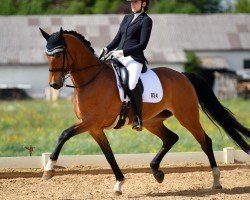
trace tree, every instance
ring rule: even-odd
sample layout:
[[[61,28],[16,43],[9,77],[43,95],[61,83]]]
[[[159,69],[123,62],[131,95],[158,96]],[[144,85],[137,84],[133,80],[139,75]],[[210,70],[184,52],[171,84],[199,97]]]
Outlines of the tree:
[[[250,13],[250,0],[238,0],[237,4],[236,5],[236,12],[239,13]]]
[[[14,5],[12,0],[1,0],[0,13],[2,15],[11,15],[16,13],[16,6]]]
[[[121,4],[121,1],[115,0],[103,0],[101,1],[96,1],[93,7],[92,13],[100,13],[100,14],[115,13],[117,11]]]
[[[48,0],[39,1],[35,0],[22,0],[22,2],[17,3],[17,7],[16,14],[34,14],[41,13],[45,12],[48,5],[50,1]]]
[[[200,65],[201,67],[201,62],[200,60],[196,55],[194,51],[188,51],[186,55],[187,61],[184,66],[186,72],[191,72],[199,74],[201,73],[201,70]]]
[[[129,3],[124,0],[1,0],[0,15],[10,15],[21,14],[25,15],[34,14],[95,14],[118,13],[130,12]],[[150,7],[151,7],[150,12],[153,13],[212,13],[221,12],[220,5],[221,0],[151,0]],[[240,10],[246,9],[245,5],[249,3],[249,0],[238,0],[242,3],[238,5]]]
[[[90,10],[88,5],[88,1],[76,0],[67,1],[63,0],[56,0],[58,1],[54,1],[48,5],[46,10],[45,13],[50,14],[78,14],[83,13],[90,14]]]
[[[166,3],[166,0],[160,0],[158,1],[153,3],[151,8],[150,11],[154,13],[199,13],[200,11],[192,4],[187,1],[188,2],[183,2],[176,0],[168,0]]]
[[[220,10],[222,10],[220,6],[221,2],[221,0],[177,0],[178,2],[183,3],[188,3],[188,2],[195,6],[200,12],[201,13],[217,13],[222,11]]]

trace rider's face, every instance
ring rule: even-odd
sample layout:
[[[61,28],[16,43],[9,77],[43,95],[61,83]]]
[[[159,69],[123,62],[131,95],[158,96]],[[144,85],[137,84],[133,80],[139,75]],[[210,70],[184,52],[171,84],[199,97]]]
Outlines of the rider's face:
[[[142,5],[142,1],[140,0],[135,0],[131,1],[131,6],[132,12],[135,12],[133,13],[140,11]]]

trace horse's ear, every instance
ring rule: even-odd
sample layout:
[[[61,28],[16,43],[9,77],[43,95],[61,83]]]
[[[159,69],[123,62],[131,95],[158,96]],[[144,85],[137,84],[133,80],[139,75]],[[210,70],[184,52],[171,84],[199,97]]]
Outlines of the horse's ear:
[[[63,31],[62,26],[59,31],[60,32],[57,32],[54,36],[55,41],[58,41],[63,40]]]
[[[43,36],[46,40],[49,40],[47,39],[51,36],[39,27],[40,30]]]
[[[60,33],[60,37],[63,37],[63,30],[61,26],[60,30],[59,35]]]
[[[59,33],[59,38],[63,39],[63,30],[61,26]]]
[[[61,27],[59,32],[59,36],[61,40],[62,39],[63,44],[66,49],[67,47],[67,45],[63,36],[64,32],[62,27]]]

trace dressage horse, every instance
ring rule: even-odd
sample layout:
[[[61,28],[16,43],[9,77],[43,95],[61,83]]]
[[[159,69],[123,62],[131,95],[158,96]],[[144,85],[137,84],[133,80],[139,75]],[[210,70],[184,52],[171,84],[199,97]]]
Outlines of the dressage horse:
[[[50,35],[41,29],[40,30],[44,38],[47,40],[46,53],[49,65],[49,85],[55,89],[61,89],[64,85],[65,78],[68,73],[72,81],[74,90],[73,101],[75,113],[79,120],[76,124],[63,131],[59,138],[56,146],[44,170],[43,179],[51,179],[54,175],[54,167],[64,143],[72,137],[84,132],[88,132],[95,140],[99,145],[112,169],[114,173],[116,180],[114,191],[117,195],[122,194],[121,187],[124,181],[124,176],[116,161],[108,140],[104,133],[104,129],[112,125],[119,114],[122,103],[119,96],[116,83],[116,78],[113,70],[108,63],[99,60],[89,42],[80,34],[74,31],[63,31],[61,27],[59,32],[54,33]],[[248,154],[250,154],[250,147],[247,142],[250,136],[250,131],[238,122],[230,111],[226,108],[222,106],[205,80],[197,75],[190,73],[181,73],[165,67],[153,69],[159,79],[163,89],[163,96],[160,102],[156,103],[143,103],[143,120],[144,128],[160,138],[163,144],[160,150],[150,164],[155,179],[160,183],[164,181],[164,174],[160,169],[160,164],[164,156],[179,139],[178,135],[167,128],[163,123],[170,116],[175,116],[182,126],[189,130],[198,142],[207,156],[211,166],[214,179],[212,188],[222,188],[220,181],[220,172],[217,166],[212,147],[212,141],[205,132],[200,124],[199,113],[199,103],[202,109],[213,122],[222,127],[227,134],[233,139],[240,148]],[[128,114],[129,120],[129,124],[131,124],[133,114],[131,110]]]

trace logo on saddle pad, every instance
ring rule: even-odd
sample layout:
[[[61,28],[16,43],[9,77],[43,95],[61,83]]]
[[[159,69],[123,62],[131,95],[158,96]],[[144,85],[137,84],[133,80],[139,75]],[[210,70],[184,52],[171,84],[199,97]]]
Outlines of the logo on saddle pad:
[[[151,93],[151,98],[158,98],[158,93]]]
[[[144,90],[143,95],[142,93],[143,102],[148,103],[156,103],[160,102],[163,97],[163,91],[161,83],[158,77],[153,70],[149,69],[146,69],[148,70],[144,73],[142,73],[140,77],[143,84]],[[114,68],[115,76],[116,74],[117,85],[119,92],[121,101],[129,101],[129,99],[128,97],[124,98],[124,91],[120,83],[116,70]]]

